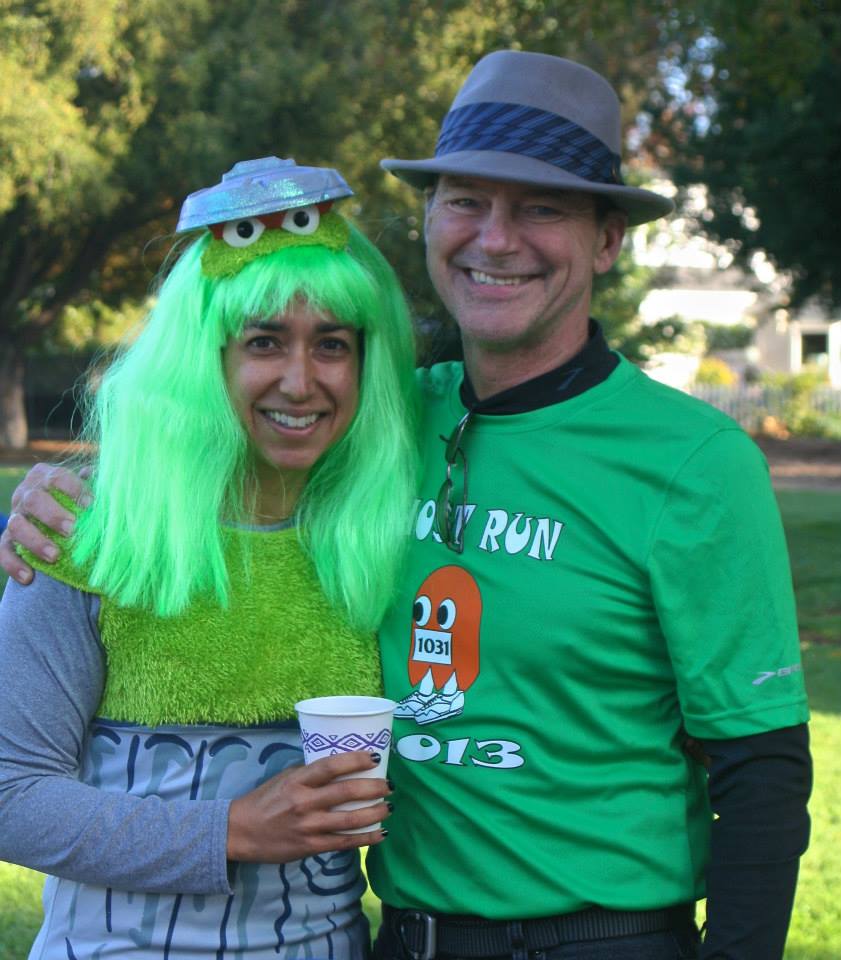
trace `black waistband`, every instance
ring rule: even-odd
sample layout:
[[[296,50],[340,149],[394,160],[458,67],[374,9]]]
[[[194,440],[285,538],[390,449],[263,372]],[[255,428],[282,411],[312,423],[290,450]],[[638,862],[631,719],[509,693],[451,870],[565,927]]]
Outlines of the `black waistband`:
[[[684,904],[664,909],[644,911],[616,911],[595,907],[569,914],[516,921],[492,920],[476,917],[426,913],[414,910],[393,908],[383,903],[383,924],[391,935],[396,936],[402,943],[412,960],[430,960],[439,955],[463,957],[492,957],[510,955],[514,949],[541,950],[567,943],[581,942],[658,932],[680,928],[694,921],[694,904]]]

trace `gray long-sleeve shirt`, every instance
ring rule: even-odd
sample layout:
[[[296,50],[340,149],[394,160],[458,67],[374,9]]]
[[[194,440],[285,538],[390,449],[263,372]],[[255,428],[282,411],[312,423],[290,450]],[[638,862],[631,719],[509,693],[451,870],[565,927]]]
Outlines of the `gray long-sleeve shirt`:
[[[0,666],[4,688],[0,700],[0,858],[49,873],[89,883],[139,891],[206,893],[230,893],[226,855],[228,798],[199,802],[104,791],[79,780],[83,756],[103,690],[106,662],[97,627],[99,600],[37,572],[34,582],[25,589],[10,580],[0,605]]]

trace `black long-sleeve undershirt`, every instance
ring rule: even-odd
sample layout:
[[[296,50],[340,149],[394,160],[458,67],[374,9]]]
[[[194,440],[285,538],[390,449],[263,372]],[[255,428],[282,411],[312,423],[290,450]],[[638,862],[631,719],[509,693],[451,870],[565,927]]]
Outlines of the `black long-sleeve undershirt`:
[[[810,824],[807,805],[813,779],[807,725],[801,725],[730,740],[701,740],[700,745],[709,759],[709,790],[711,806],[716,818],[712,826],[710,859],[707,871],[707,930],[700,960],[777,960],[782,957],[795,891],[800,857],[808,846]]]

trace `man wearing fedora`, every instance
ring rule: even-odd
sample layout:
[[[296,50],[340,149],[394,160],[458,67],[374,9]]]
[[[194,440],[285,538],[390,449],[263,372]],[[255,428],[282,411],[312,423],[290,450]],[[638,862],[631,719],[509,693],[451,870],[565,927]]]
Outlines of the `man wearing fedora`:
[[[460,330],[465,364],[444,363],[423,372],[423,471],[403,588],[380,630],[385,686],[397,703],[391,772],[397,788],[389,839],[369,852],[368,876],[385,906],[375,953],[380,958],[482,957],[671,960],[689,957],[765,960],[782,957],[800,856],[807,846],[810,764],[796,622],[785,542],[764,458],[736,424],[711,407],[654,382],[610,349],[589,313],[593,276],[611,269],[627,228],[668,214],[670,200],[621,183],[619,102],[606,80],[582,65],[540,54],[501,50],[484,57],[472,71],[443,121],[434,159],[382,161],[382,167],[426,193],[426,255],[430,277]],[[695,900],[708,896],[705,944],[693,924]]]
[[[465,364],[443,363],[421,372],[423,467],[404,584],[380,631],[385,690],[397,703],[390,774],[396,787],[388,840],[369,851],[369,878],[385,906],[375,953],[379,960],[508,957],[514,960],[774,960],[782,957],[800,858],[808,843],[810,771],[805,703],[787,551],[765,461],[737,424],[712,408],[653,381],[609,348],[589,312],[593,277],[611,269],[627,229],[669,213],[670,200],[621,183],[619,102],[606,80],[582,65],[540,54],[500,50],[480,60],[445,116],[434,159],[382,161],[384,168],[426,192],[427,263],[433,282],[461,332]],[[21,516],[4,538],[0,561],[11,575],[26,579],[11,536],[37,550],[46,543]],[[58,516],[36,489],[26,508],[48,522]],[[702,945],[694,920],[695,902],[707,895],[707,931]]]

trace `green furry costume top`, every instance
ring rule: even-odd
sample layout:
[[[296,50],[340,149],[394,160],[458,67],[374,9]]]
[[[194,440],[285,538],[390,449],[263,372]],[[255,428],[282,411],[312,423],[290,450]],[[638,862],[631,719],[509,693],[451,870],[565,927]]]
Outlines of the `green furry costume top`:
[[[294,528],[272,531],[224,528],[225,554],[230,577],[230,604],[223,610],[213,598],[199,598],[179,615],[162,618],[147,610],[120,606],[102,595],[98,624],[107,659],[107,679],[98,714],[111,719],[150,725],[208,723],[250,725],[294,718],[294,703],[308,697],[345,694],[380,695],[382,687],[376,636],[353,631],[323,596],[312,565],[301,546]],[[42,528],[63,551],[57,564],[47,564],[25,550],[22,555],[36,569],[79,590],[100,595],[70,558],[69,541]]]

